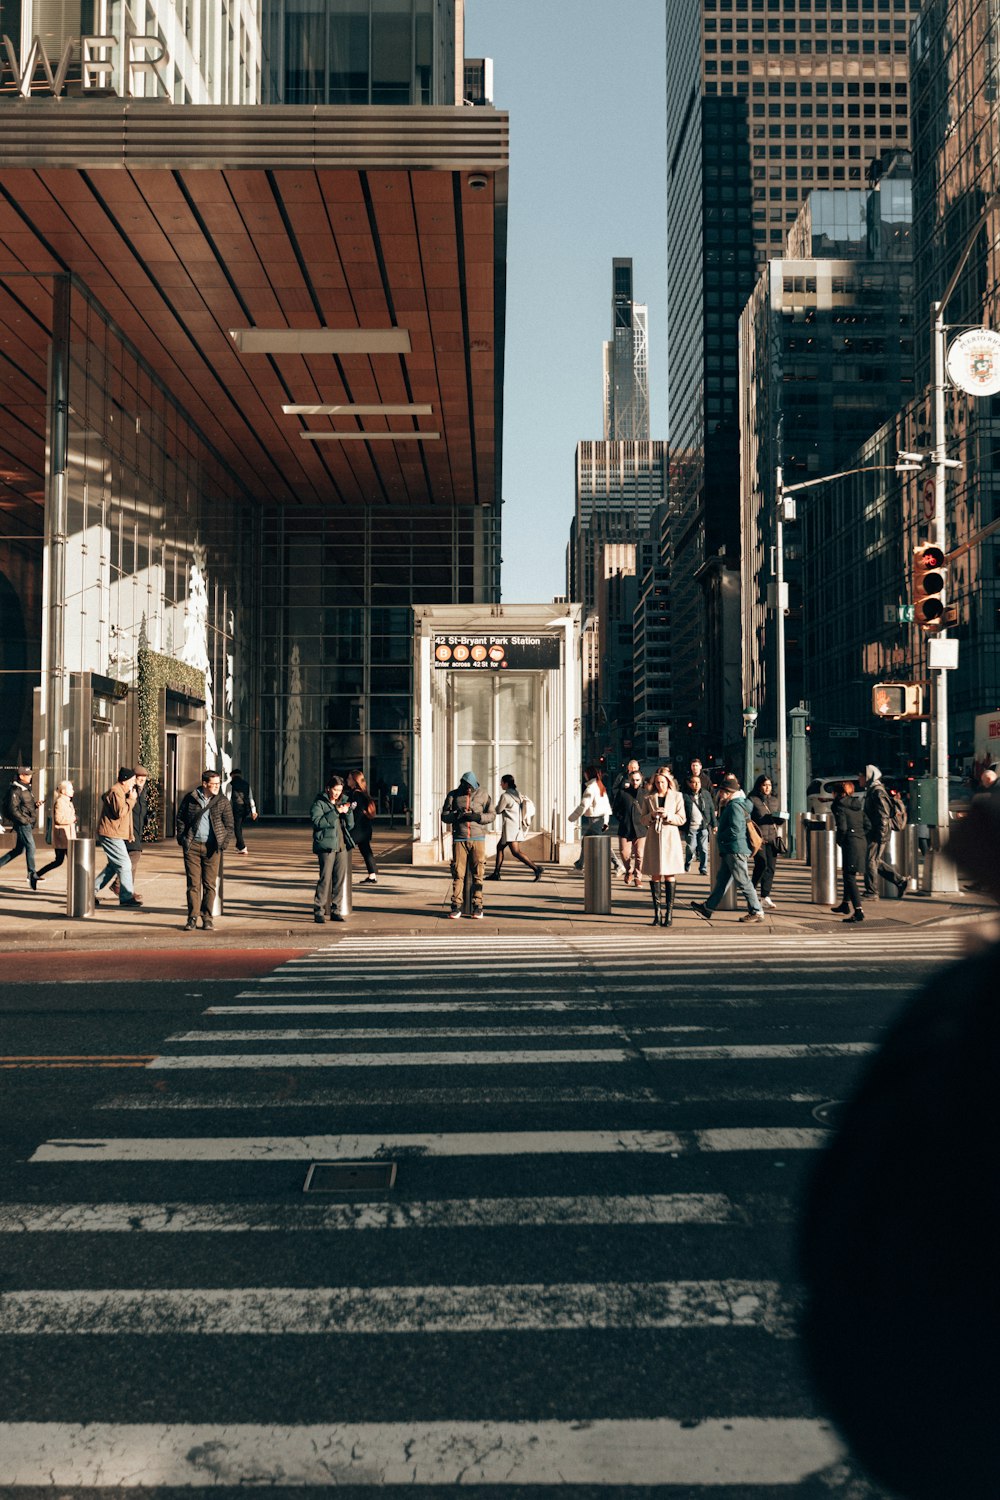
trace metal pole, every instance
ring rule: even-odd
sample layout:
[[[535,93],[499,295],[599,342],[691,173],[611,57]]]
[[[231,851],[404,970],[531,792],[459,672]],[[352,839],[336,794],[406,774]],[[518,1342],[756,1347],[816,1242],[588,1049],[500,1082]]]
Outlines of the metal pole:
[[[49,377],[48,428],[49,460],[44,517],[43,587],[42,702],[44,716],[45,756],[41,768],[40,800],[44,805],[66,774],[65,713],[65,575],[67,536],[67,491],[71,285],[68,277],[59,276],[54,282]]]
[[[775,602],[777,633],[776,643],[777,653],[777,759],[778,793],[781,815],[787,819],[789,806],[787,764],[786,713],[785,609],[785,590],[783,560],[783,521],[784,499],[782,466],[780,461],[776,469],[775,580]]]
[[[749,792],[755,779],[754,775],[755,765],[755,726],[753,722],[745,720],[745,755],[744,778],[744,789]]]
[[[945,343],[944,302],[934,302],[932,310],[932,340],[934,367],[934,387],[933,406],[935,511],[932,529],[932,540],[943,552],[947,552],[946,499],[947,454],[945,414]],[[948,739],[948,674],[946,669],[937,667],[932,674],[931,763],[936,793],[936,829],[935,852],[939,857],[946,844],[949,832]],[[932,893],[950,894],[958,890],[956,875],[951,864],[937,857],[930,861],[930,877],[928,888]],[[938,635],[939,639],[947,637],[943,629]]]

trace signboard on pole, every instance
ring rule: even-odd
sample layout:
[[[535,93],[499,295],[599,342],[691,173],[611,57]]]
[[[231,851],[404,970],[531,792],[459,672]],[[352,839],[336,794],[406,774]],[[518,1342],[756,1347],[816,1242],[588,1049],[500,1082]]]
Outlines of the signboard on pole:
[[[561,634],[486,634],[435,634],[432,642],[433,664],[436,669],[462,670],[558,670],[561,664]]]
[[[668,759],[670,755],[670,726],[659,726],[657,733],[657,752],[659,757],[664,761]]]
[[[1000,393],[1000,332],[985,328],[976,328],[963,333],[950,344],[947,356],[947,371],[951,382],[966,393],[981,397]]]

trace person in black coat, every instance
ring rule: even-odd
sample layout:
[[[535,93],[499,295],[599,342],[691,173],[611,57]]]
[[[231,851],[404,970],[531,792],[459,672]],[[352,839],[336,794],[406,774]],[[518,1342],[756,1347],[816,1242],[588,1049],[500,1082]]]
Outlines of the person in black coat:
[[[647,830],[646,826],[642,820],[639,802],[643,787],[643,777],[637,768],[627,772],[615,796],[612,807],[612,816],[617,820],[620,856],[625,868],[624,884],[633,884],[637,889],[641,884],[642,862]]]
[[[785,819],[780,814],[780,803],[773,793],[773,784],[769,775],[763,773],[757,779],[750,795],[751,811],[750,816],[761,836],[763,843],[755,856],[752,877],[752,884],[758,888],[762,903],[765,908],[774,908],[774,903],[770,897]]]
[[[864,920],[861,897],[858,886],[858,875],[864,876],[868,840],[865,831],[865,796],[856,791],[854,782],[844,781],[833,803],[837,842],[842,852],[843,876],[843,896],[840,904],[832,908],[832,912],[846,914],[846,922],[860,922]]]
[[[352,837],[363,858],[367,873],[363,883],[377,884],[378,870],[372,850],[372,837],[377,807],[369,789],[363,771],[348,772],[345,789],[345,798],[350,803],[353,815]]]

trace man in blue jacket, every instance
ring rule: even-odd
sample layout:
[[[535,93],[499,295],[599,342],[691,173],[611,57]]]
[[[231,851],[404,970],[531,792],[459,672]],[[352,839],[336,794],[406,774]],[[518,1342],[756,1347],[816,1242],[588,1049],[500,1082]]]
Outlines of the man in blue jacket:
[[[711,920],[732,879],[746,900],[749,912],[739,920],[743,923],[759,923],[765,920],[762,907],[750,879],[749,868],[750,845],[747,832],[750,805],[736,776],[728,775],[723,780],[719,796],[717,843],[721,859],[719,872],[710,895],[704,903],[690,902],[691,908],[707,920]]]
[[[350,803],[345,800],[343,777],[331,773],[324,792],[317,797],[312,806],[310,816],[313,832],[312,848],[319,861],[319,875],[314,894],[314,921],[320,925],[330,919],[339,922],[346,920],[339,910],[349,872],[349,851],[345,835],[353,826],[353,813]]]
[[[483,892],[486,828],[493,823],[495,814],[490,796],[481,789],[477,778],[472,771],[465,771],[458,787],[448,793],[441,814],[441,821],[452,830],[453,848],[451,867],[452,889],[450,918],[460,920],[462,913],[464,882],[467,867],[471,867],[473,874],[473,919],[483,919]]]

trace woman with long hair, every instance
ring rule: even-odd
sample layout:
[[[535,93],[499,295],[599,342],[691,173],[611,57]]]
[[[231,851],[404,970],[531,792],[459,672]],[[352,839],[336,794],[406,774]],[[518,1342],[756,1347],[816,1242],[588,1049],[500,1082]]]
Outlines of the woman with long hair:
[[[679,830],[687,823],[684,800],[668,767],[660,767],[652,777],[650,789],[642,795],[641,816],[647,831],[643,857],[643,870],[649,879],[653,910],[653,925],[672,926],[677,876],[684,872],[684,854]]]
[[[378,870],[371,846],[374,820],[376,813],[376,805],[368,788],[364,773],[359,770],[349,772],[344,790],[353,812],[354,822],[351,832],[355,844],[361,853],[368,873],[362,883],[377,884]]]
[[[53,803],[52,818],[52,845],[54,852],[54,858],[37,872],[32,883],[34,889],[49,873],[62,865],[66,858],[70,840],[76,837],[77,815],[73,801],[74,787],[72,781],[61,781],[57,786]]]
[[[756,780],[750,795],[751,810],[749,815],[760,833],[762,843],[754,858],[751,880],[754,887],[758,889],[763,908],[774,908],[770,895],[773,884],[776,864],[785,819],[781,817],[778,799],[774,796],[772,778],[766,773],[762,773]]]
[[[579,804],[569,815],[569,821],[581,821],[581,838],[606,833],[611,815],[611,805],[599,767],[592,765],[585,767],[583,796]],[[579,871],[583,868],[583,850],[574,867]]]
[[[532,870],[536,882],[541,879],[543,872],[542,866],[531,861],[520,848],[520,839],[523,822],[521,799],[514,776],[509,774],[501,776],[501,792],[496,804],[496,813],[501,818],[500,835],[496,851],[494,872],[485,878],[500,881],[504,854],[508,849],[514,858]]]

